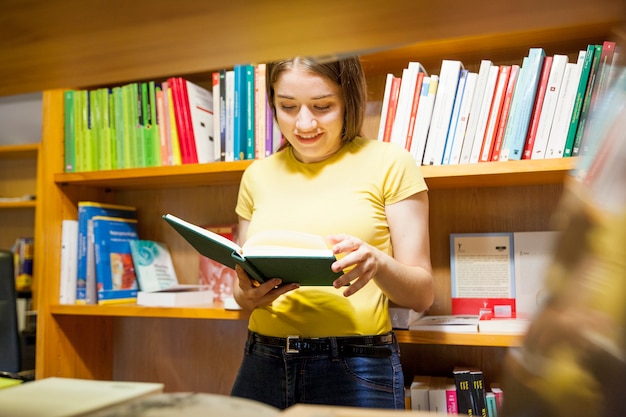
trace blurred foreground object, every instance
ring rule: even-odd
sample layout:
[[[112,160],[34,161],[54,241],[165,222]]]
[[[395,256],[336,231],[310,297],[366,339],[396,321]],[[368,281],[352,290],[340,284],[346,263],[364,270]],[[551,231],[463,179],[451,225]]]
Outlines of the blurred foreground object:
[[[592,117],[592,128],[587,139],[595,144],[587,155],[582,156],[579,165],[565,186],[563,199],[554,219],[562,233],[546,276],[546,284],[549,294],[532,323],[521,347],[510,351],[503,373],[505,397],[502,417],[542,416],[559,417],[595,416],[626,416],[626,232],[626,68],[618,67],[615,78]]]

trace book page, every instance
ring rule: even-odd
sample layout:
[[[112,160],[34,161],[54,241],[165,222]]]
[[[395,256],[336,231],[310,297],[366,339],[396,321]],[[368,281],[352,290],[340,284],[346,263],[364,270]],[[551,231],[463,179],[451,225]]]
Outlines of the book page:
[[[453,235],[451,241],[451,252],[452,296],[460,298],[509,298],[514,297],[514,279],[512,249],[512,233],[486,233],[484,234],[474,234]]]
[[[285,256],[332,256],[332,252],[324,238],[318,235],[284,230],[266,230],[258,233],[249,238],[243,246],[242,250],[243,256],[260,256],[264,255]]]

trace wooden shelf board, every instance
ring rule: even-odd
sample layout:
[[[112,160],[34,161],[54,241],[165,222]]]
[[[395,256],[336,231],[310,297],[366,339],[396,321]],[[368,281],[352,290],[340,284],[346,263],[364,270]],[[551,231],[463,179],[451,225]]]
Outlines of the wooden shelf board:
[[[485,346],[504,347],[519,346],[523,338],[523,335],[497,334],[470,333],[428,332],[424,331],[395,330],[399,343],[416,344],[452,345],[475,346]]]
[[[26,201],[4,202],[0,202],[0,209],[12,209],[33,208],[33,210],[36,206],[36,201],[34,200],[28,200],[30,201]]]
[[[211,305],[192,307],[151,307],[139,306],[135,304],[112,304],[110,305],[50,305],[50,312],[54,315],[87,316],[114,317],[146,317],[188,319],[207,319],[230,320],[238,320],[247,319],[249,314],[241,311],[227,310],[219,305]]]
[[[253,161],[243,161],[146,168],[127,169],[71,173],[59,173],[54,176],[55,183],[63,185],[76,185],[115,189],[185,187],[225,184],[237,184],[240,180],[243,172]],[[559,159],[494,162],[449,166],[422,166],[422,171],[430,188],[479,187],[510,186],[556,183],[562,183],[568,173],[575,165],[577,158],[561,158]]]
[[[39,143],[34,143],[32,144],[8,145],[0,145],[0,159],[16,159],[35,158],[39,149],[40,145]]]
[[[239,183],[242,174],[245,169],[252,161],[237,161],[233,162],[222,162],[203,164],[188,164],[177,166],[168,166],[97,171],[70,173],[59,173],[54,176],[55,184],[72,184],[86,186],[117,189],[130,188],[148,188],[189,187],[207,185],[232,184]]]

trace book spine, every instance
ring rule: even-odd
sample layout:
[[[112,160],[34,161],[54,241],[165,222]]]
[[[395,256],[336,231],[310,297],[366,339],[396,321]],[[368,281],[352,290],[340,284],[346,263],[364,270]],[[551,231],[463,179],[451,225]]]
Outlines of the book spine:
[[[74,90],[68,90],[64,92],[64,165],[65,163],[64,172],[76,172],[75,153],[75,123],[74,114],[75,116],[74,107]]]
[[[450,160],[453,148],[455,147],[456,132],[459,121],[461,107],[464,99],[466,83],[469,72],[468,70],[462,69],[459,76],[459,81],[457,86],[457,90],[455,95],[455,99],[451,116],[450,124],[448,129],[442,162],[445,165],[450,164]]]
[[[385,123],[389,108],[389,103],[391,91],[391,87],[394,75],[389,72],[386,76],[385,86],[383,94],[383,98],[381,108],[381,113],[379,121],[379,125],[377,137],[377,140],[382,141],[384,136],[385,128]]]
[[[401,77],[393,77],[391,81],[392,82],[390,92],[389,99],[388,108],[385,121],[385,125],[383,139],[384,142],[390,142],[391,140],[394,122],[398,108],[398,102],[401,83]]]
[[[411,151],[413,136],[417,114],[421,96],[422,84],[423,86],[424,72],[418,72],[415,84],[415,89],[413,93],[413,100],[411,106],[407,131],[407,137],[406,144],[405,148],[410,152]]]
[[[491,160],[491,156],[499,119],[501,114],[508,82],[512,66],[506,65],[499,66],[498,75],[487,122],[482,142],[481,152],[479,158],[479,162],[486,162]]]
[[[474,92],[468,117],[467,125],[459,162],[461,164],[465,164],[470,162],[470,157],[473,147],[478,118],[489,74],[489,68],[494,64],[489,60],[482,60],[479,69],[476,81]]]
[[[498,161],[500,158],[500,154],[505,130],[508,120],[510,112],[510,106],[515,86],[519,72],[519,65],[512,65],[511,68],[509,78],[505,92],[501,113],[498,123],[497,129],[495,133],[493,148],[491,155],[491,161]]]
[[[245,142],[244,159],[250,160],[255,158],[255,91],[254,72],[255,70],[253,65],[245,65],[245,105],[246,103],[245,112]]]
[[[476,89],[477,73],[468,73],[464,91],[463,98],[455,131],[449,164],[459,164],[461,160],[462,152],[465,146],[465,142],[468,123],[470,116],[471,108]]]
[[[586,88],[576,133],[573,144],[572,156],[584,155],[585,151],[583,147],[583,138],[592,97],[592,93],[596,79],[602,49],[602,45],[594,45],[595,48],[588,80]]]
[[[574,155],[574,141],[579,123],[583,101],[584,99],[586,88],[595,51],[595,45],[589,44],[585,52],[585,59],[583,63],[574,105],[568,129],[566,143],[564,147],[564,157],[569,157]]]
[[[492,102],[494,95],[499,72],[499,66],[492,65],[490,66],[480,109],[477,118],[473,141],[469,159],[469,163],[478,163],[479,161],[482,148],[484,135],[485,133]]]
[[[540,121],[549,78],[553,60],[553,56],[547,56],[544,60],[541,73],[538,84],[537,92],[530,121],[526,140],[522,156],[522,159],[532,159],[532,153],[535,146],[537,133]]]

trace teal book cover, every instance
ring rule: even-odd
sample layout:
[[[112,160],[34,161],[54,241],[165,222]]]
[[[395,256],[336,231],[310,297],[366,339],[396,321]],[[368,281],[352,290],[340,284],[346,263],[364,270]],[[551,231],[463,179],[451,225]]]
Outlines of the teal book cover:
[[[93,220],[94,230],[94,248],[96,272],[98,304],[103,304],[117,302],[128,302],[136,300],[137,294],[137,281],[129,242],[138,239],[137,228],[137,220],[133,219],[103,216],[95,216]]]

